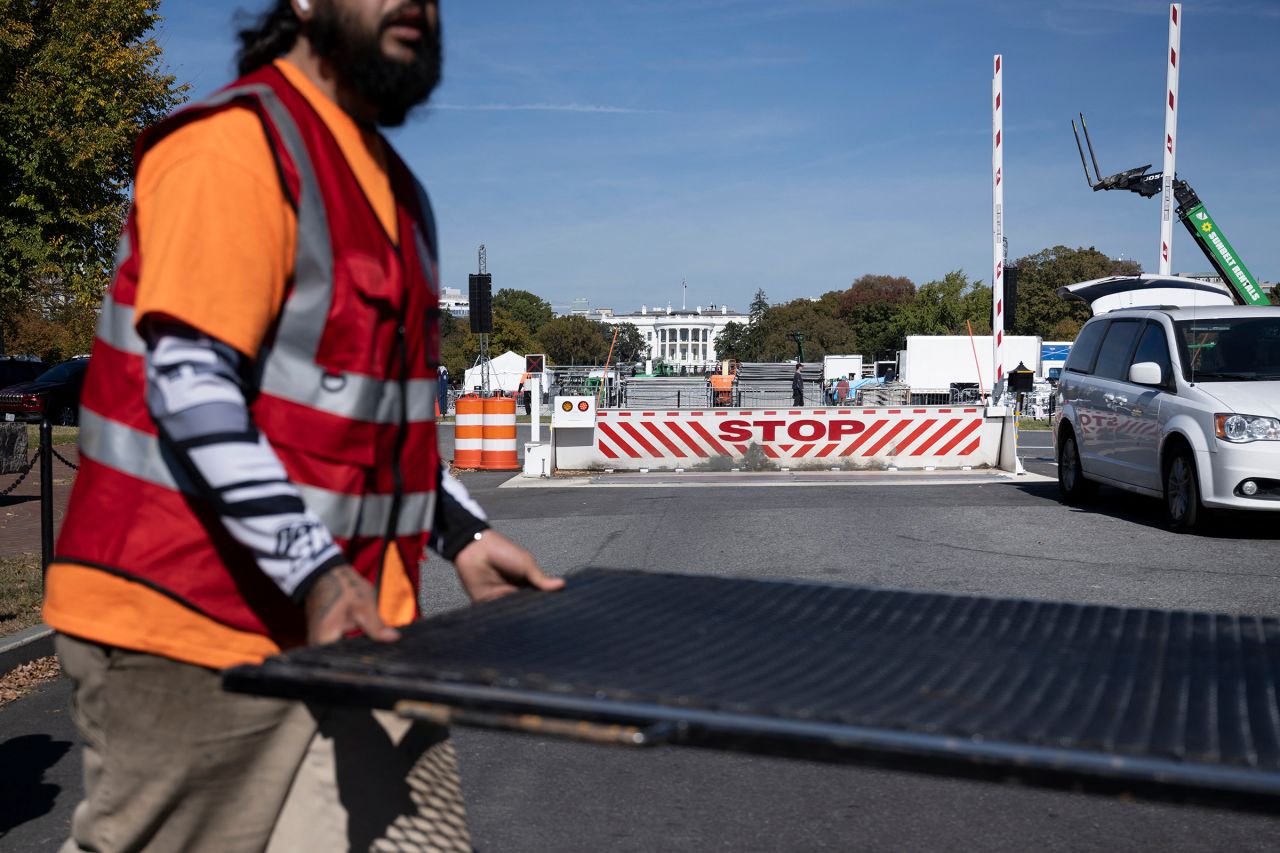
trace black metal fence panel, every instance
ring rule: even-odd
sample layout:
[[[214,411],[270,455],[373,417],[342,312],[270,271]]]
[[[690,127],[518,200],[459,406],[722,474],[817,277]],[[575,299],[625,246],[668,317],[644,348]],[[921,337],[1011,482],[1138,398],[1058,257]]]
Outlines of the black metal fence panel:
[[[900,591],[823,584],[588,569],[572,576],[563,593],[521,593],[409,626],[399,644],[379,645],[359,638],[228,672],[229,689],[385,707],[409,698],[476,710],[649,727],[670,742],[835,760],[869,762],[942,773],[984,776],[1269,809],[1280,807],[1280,621],[1267,618]]]

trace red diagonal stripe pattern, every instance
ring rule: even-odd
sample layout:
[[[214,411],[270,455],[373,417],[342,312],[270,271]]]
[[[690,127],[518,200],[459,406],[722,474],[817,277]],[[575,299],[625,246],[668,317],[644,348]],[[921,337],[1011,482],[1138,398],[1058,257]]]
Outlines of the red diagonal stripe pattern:
[[[907,448],[927,430],[937,423],[937,419],[926,419],[922,424],[910,433],[906,439],[902,440],[899,444],[900,451]]]
[[[693,451],[694,455],[701,457],[707,457],[710,455],[686,433],[682,430],[677,422],[673,421],[667,421],[666,424],[671,431]]]
[[[652,434],[673,454],[678,458],[686,458],[686,454],[661,432],[657,424],[651,421],[647,421],[642,424]]]
[[[597,421],[597,431],[607,438],[623,452],[632,458],[640,458],[640,454],[616,433],[611,426],[601,421]],[[597,443],[602,449],[604,445],[598,441]],[[619,458],[615,456],[610,458]]]
[[[690,421],[689,426],[695,432],[718,454],[727,456],[731,454],[697,421]]]
[[[883,427],[888,422],[885,418],[876,421],[867,429],[854,441],[839,454],[842,456],[847,456],[852,455],[867,441]]]
[[[943,456],[949,453],[965,439],[980,427],[981,421],[976,418],[962,429],[946,444],[938,451],[937,455]]]
[[[911,454],[913,456],[921,456],[944,435],[957,425],[961,423],[961,419],[956,418],[945,421],[942,426],[916,448]]]
[[[651,444],[646,439],[632,423],[629,422],[620,424],[620,427],[628,432],[643,449],[652,457],[659,457],[663,455]]]
[[[912,421],[905,419],[898,422],[873,445],[861,454],[864,456],[873,456],[877,453],[895,437],[909,426]]]

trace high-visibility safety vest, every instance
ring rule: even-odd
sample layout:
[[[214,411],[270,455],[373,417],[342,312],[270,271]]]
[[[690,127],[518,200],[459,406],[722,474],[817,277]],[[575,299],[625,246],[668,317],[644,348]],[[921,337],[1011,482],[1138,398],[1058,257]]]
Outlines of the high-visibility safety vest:
[[[434,512],[439,461],[434,418],[439,356],[439,317],[434,230],[427,196],[403,163],[388,149],[390,181],[396,201],[399,245],[390,240],[326,124],[277,69],[268,66],[235,82],[205,102],[180,111],[152,128],[139,141],[135,162],[160,139],[182,125],[233,104],[251,107],[261,118],[280,169],[283,191],[298,215],[295,270],[278,317],[253,365],[257,382],[249,410],[309,508],[319,516],[359,573],[377,585],[387,548],[396,548],[414,583]],[[230,627],[271,637],[282,647],[296,645],[306,636],[303,614],[256,565],[249,551],[232,539],[179,464],[162,450],[145,403],[144,342],[135,330],[134,306],[140,267],[136,223],[131,212],[118,253],[116,271],[102,310],[82,397],[80,464],[54,560],[102,569],[145,584]]]

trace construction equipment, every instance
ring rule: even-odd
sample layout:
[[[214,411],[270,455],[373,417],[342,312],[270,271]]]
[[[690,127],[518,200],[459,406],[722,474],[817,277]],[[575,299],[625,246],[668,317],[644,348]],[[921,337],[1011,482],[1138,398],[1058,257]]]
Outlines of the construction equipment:
[[[1177,204],[1176,213],[1223,282],[1231,287],[1238,302],[1244,305],[1271,305],[1270,300],[1241,260],[1190,185],[1175,175],[1173,189]],[[1151,164],[1123,171],[1103,178],[1094,152],[1082,112],[1080,115],[1080,129],[1071,121],[1087,183],[1094,190],[1127,190],[1148,198],[1158,195],[1162,190],[1163,173],[1148,174]],[[1093,167],[1092,176],[1080,140],[1080,130],[1083,133]]]

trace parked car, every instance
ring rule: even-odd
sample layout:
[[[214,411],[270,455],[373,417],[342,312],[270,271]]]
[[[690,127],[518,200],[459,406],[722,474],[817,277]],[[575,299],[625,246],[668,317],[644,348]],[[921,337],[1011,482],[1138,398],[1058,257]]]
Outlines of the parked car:
[[[49,365],[42,361],[33,357],[0,356],[0,390],[20,382],[24,382],[34,379],[47,369]]]
[[[89,361],[88,357],[77,357],[49,368],[35,378],[0,388],[0,418],[6,421],[37,422],[46,414],[55,425],[75,425],[78,421],[79,400],[84,377]]]
[[[1115,310],[1094,317],[1081,329],[1058,384],[1058,409],[1053,424],[1061,498],[1074,505],[1092,497],[1100,483],[1163,499],[1169,525],[1177,531],[1191,530],[1204,519],[1206,509],[1280,511],[1280,307],[1205,306]]]

